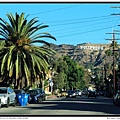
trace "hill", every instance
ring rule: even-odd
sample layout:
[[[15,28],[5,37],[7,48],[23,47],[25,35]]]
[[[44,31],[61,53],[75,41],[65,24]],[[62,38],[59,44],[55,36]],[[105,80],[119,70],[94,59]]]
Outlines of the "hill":
[[[110,49],[110,44],[94,44],[88,43],[84,43],[82,44],[77,44],[76,46],[68,44],[63,44],[59,45],[51,44],[51,48],[57,52],[57,55],[55,56],[63,56],[67,55],[68,56],[73,60],[79,62],[79,64],[80,64],[86,67],[92,65],[95,67],[100,67],[100,66],[102,67],[106,61],[106,60],[112,63],[112,55],[111,57],[107,57],[105,54],[105,51],[109,49]]]

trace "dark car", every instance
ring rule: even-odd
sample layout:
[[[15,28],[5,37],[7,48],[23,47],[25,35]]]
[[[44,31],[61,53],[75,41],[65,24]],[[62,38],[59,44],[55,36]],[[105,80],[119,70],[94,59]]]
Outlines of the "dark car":
[[[21,97],[22,96],[28,96],[28,99],[27,102],[28,100],[28,104],[30,100],[30,96],[26,94],[28,93],[25,93],[25,91],[21,89],[14,89],[14,91],[16,95],[16,104],[19,105],[19,103],[20,105],[19,100]]]
[[[37,91],[38,89],[42,97],[42,101],[45,101],[46,100],[46,96],[45,91],[41,88],[37,88]]]
[[[104,96],[105,95],[105,91],[101,91],[103,90],[99,91],[99,96]]]
[[[42,96],[38,89],[34,89],[32,90],[28,90],[27,93],[30,94],[31,101],[30,99],[29,103],[41,103],[43,98],[42,97]]]
[[[117,91],[116,95],[113,97],[113,104],[119,106],[120,106],[120,91]]]
[[[97,98],[97,94],[96,91],[88,91],[88,99],[89,97],[93,97]]]
[[[14,89],[14,92],[17,94],[25,94],[25,91],[21,89],[20,90],[18,89]]]
[[[76,94],[74,90],[68,90],[67,93],[66,98],[71,97],[72,97],[76,98]]]
[[[76,96],[82,96],[82,91],[78,89],[75,90]]]

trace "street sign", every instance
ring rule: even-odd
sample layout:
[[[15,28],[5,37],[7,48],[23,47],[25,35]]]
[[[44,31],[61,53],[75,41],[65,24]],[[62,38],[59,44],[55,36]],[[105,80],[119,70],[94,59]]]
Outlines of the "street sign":
[[[52,80],[50,77],[48,81],[50,82],[48,83],[52,82]]]
[[[53,86],[53,82],[50,82],[50,86]]]

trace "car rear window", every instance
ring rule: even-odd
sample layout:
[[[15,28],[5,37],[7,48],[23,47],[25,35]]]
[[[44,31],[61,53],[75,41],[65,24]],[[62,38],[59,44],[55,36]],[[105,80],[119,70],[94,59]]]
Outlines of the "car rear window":
[[[7,89],[0,89],[0,94],[3,93],[7,93]]]
[[[39,92],[35,90],[32,90],[28,91],[28,94],[33,95],[39,94],[37,93]]]
[[[68,93],[74,93],[74,91],[68,91]]]
[[[21,91],[19,90],[15,90],[13,91],[17,94],[21,94]]]

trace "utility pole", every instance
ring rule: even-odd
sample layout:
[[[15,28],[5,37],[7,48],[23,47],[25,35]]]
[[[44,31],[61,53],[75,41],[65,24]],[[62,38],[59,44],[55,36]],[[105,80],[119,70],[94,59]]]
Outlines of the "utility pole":
[[[116,84],[115,71],[115,51],[119,51],[117,50],[115,50],[115,40],[120,40],[120,39],[115,39],[115,34],[119,34],[120,33],[116,33],[112,32],[114,33],[105,33],[108,34],[112,34],[112,39],[105,39],[108,40],[112,40],[113,46],[113,50],[112,48],[113,54],[113,92],[114,96],[116,92]]]
[[[113,46],[113,92],[115,96],[116,90],[116,84],[115,71],[115,51],[119,51],[117,50],[115,50],[115,35],[116,33],[114,33],[115,32],[120,32],[119,30],[113,30],[115,31],[113,33],[108,33],[106,34],[112,34],[112,39],[105,39],[108,40],[112,40]],[[116,8],[120,9],[120,6],[112,6],[109,8]],[[117,14],[113,13],[113,14],[110,15],[120,15],[120,13]],[[116,39],[116,40],[120,40],[120,39]],[[118,26],[120,26],[119,24]],[[120,34],[118,33],[116,34]]]
[[[120,6],[112,6],[109,8],[116,8],[120,9]],[[120,15],[120,13],[117,14],[113,13],[113,14],[110,15]]]

